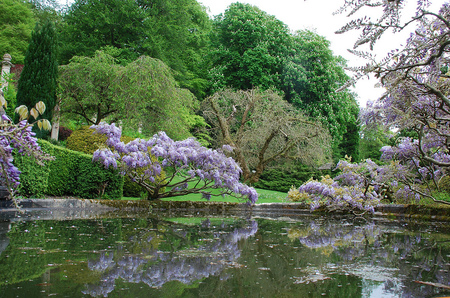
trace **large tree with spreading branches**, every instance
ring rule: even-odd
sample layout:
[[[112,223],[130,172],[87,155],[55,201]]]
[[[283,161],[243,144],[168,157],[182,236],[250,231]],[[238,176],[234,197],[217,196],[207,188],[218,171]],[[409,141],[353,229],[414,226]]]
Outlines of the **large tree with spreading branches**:
[[[329,135],[319,122],[310,120],[282,98],[279,94],[270,90],[264,91],[257,89],[245,91],[234,91],[228,89],[217,92],[206,99],[203,104],[203,115],[212,126],[213,139],[217,141],[217,146],[228,145],[234,148],[233,155],[242,168],[244,181],[251,183],[257,182],[264,169],[271,163],[284,159],[297,159],[306,164],[322,165],[329,155]]]

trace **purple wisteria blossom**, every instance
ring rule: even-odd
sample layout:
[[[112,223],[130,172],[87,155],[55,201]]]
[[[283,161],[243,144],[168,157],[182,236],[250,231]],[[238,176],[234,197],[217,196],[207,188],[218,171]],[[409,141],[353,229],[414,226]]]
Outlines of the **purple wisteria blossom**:
[[[156,199],[184,195],[192,193],[201,193],[207,200],[213,195],[226,194],[245,199],[251,204],[255,203],[258,197],[255,189],[239,182],[241,170],[238,164],[231,158],[226,156],[222,150],[213,150],[204,147],[192,137],[182,141],[173,141],[163,132],[156,133],[150,140],[136,139],[126,144],[120,141],[121,129],[113,124],[102,123],[92,127],[96,132],[107,135],[107,148],[103,148],[96,151],[93,156],[93,160],[101,162],[107,167],[120,168],[122,175],[127,175],[135,182],[147,189],[149,199]],[[211,192],[211,189],[217,189],[219,192]],[[228,147],[223,150],[232,150]]]
[[[450,3],[445,3],[436,11],[431,10],[429,1],[419,1],[415,4],[396,1],[378,2],[370,0],[360,5],[360,1],[346,1],[345,8],[352,8],[356,11],[363,7],[383,8],[382,15],[375,24],[370,18],[364,18],[351,22],[342,28],[339,33],[355,29],[363,32],[354,47],[368,42],[372,46],[386,30],[391,29],[395,32],[408,30],[412,33],[401,48],[392,50],[386,57],[380,60],[370,53],[359,51],[352,51],[357,55],[367,59],[367,63],[364,67],[352,68],[357,79],[371,74],[380,79],[380,84],[386,91],[378,100],[369,103],[361,113],[361,122],[367,126],[382,125],[387,129],[399,131],[409,136],[398,140],[394,146],[382,148],[382,159],[390,164],[379,170],[384,175],[387,170],[395,170],[394,163],[402,170],[391,174],[389,179],[395,179],[398,186],[391,190],[393,196],[408,198],[412,197],[427,197],[439,202],[449,204],[444,200],[438,198],[449,191],[448,185],[450,164],[450,60],[449,52],[450,24]],[[400,18],[401,10],[416,4],[416,14],[408,21]]]
[[[0,183],[7,188],[11,199],[13,200],[17,208],[18,206],[18,201],[16,195],[17,189],[20,183],[20,171],[13,163],[13,150],[16,150],[18,154],[33,156],[38,164],[43,165],[43,161],[51,158],[49,156],[43,153],[35,138],[35,134],[32,130],[33,124],[29,124],[26,120],[22,120],[17,124],[13,124],[11,120],[6,115],[2,115],[0,123]]]

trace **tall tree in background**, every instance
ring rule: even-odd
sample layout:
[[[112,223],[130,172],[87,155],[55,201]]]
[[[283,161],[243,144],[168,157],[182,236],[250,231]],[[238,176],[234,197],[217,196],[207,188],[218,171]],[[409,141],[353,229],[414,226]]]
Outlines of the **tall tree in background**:
[[[146,37],[143,24],[145,16],[136,4],[134,0],[77,0],[72,5],[67,12],[64,18],[64,23],[61,29],[61,64],[66,64],[74,56],[83,56],[92,57],[96,51],[108,46],[119,49],[119,58],[125,61],[131,62],[143,54],[140,44]]]
[[[287,48],[289,41],[289,30],[286,25],[274,17],[249,4],[233,3],[224,13],[217,16],[214,22],[214,33],[211,39],[214,49],[211,54],[212,60],[213,92],[226,86],[236,89],[247,90],[257,86],[263,89],[275,88],[279,89],[281,81],[280,76],[284,59],[287,53]]]
[[[69,9],[64,18],[64,23],[61,27],[61,41],[62,47],[60,59],[61,64],[67,64],[73,56],[83,56],[92,57],[97,50],[101,50],[113,56],[122,66],[136,60],[139,56],[146,55],[161,60],[173,70],[173,75],[182,87],[190,89],[198,98],[203,96],[207,84],[205,79],[206,73],[203,61],[209,47],[209,31],[211,27],[211,22],[204,8],[195,0],[182,0],[178,1],[164,0],[151,1],[147,0],[76,0]]]
[[[333,138],[333,147],[334,157],[338,158],[348,155],[358,160],[358,147],[359,133],[357,121],[359,110],[358,105],[353,94],[347,90],[336,92],[336,90],[345,84],[351,78],[344,72],[345,61],[341,56],[335,57],[330,48],[330,42],[323,37],[309,30],[299,31],[292,35],[292,44],[290,48],[291,52],[288,56],[283,71],[283,89],[287,100],[315,119],[319,119],[328,129]],[[345,134],[346,144],[341,143]]]
[[[179,82],[181,87],[189,89],[198,98],[204,98],[207,82],[206,78],[207,74],[205,58],[209,51],[209,35],[212,28],[212,23],[207,14],[205,8],[195,0],[180,0],[176,1],[164,0],[138,0],[137,2],[142,10],[144,10],[147,16],[144,23],[147,38],[142,40],[143,52],[147,55],[161,60],[173,70],[175,79]]]
[[[58,75],[57,52],[57,35],[53,23],[48,22],[42,26],[37,25],[31,39],[25,58],[25,64],[18,83],[17,102],[17,106],[24,105],[31,109],[37,102],[41,101],[46,105],[46,110],[40,117],[51,121],[53,112],[56,102],[57,80]],[[40,137],[43,137],[44,131],[36,130]]]
[[[27,0],[31,5],[33,12],[38,23],[42,25],[49,21],[53,22],[57,28],[57,25],[62,21],[61,6],[60,2],[57,0]]]
[[[0,3],[0,48],[2,52],[0,56],[3,56],[3,54],[8,53],[12,56],[12,63],[22,64],[24,60],[25,55],[32,32],[36,22],[30,4],[26,2],[18,0],[2,0]]]

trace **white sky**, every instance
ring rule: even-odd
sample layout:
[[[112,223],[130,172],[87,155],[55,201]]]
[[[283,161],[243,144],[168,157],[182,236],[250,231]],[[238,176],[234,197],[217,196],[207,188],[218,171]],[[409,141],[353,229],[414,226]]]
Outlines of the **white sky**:
[[[331,48],[334,54],[344,57],[348,62],[348,66],[360,66],[365,64],[364,60],[358,58],[347,51],[348,48],[352,48],[355,41],[359,33],[355,32],[351,32],[337,35],[334,32],[356,16],[348,18],[344,14],[338,15],[332,15],[340,6],[345,1],[341,0],[230,0],[197,0],[209,9],[208,13],[212,17],[224,12],[230,4],[235,2],[248,3],[257,7],[269,14],[273,15],[287,25],[291,31],[306,29],[310,29],[327,38],[331,43]],[[373,86],[378,82],[374,79],[365,79],[359,81],[354,90],[358,95],[357,99],[361,107],[365,107],[368,100],[375,101],[382,93],[382,89]],[[408,31],[401,35],[393,35],[385,36],[379,41],[374,49],[379,59],[383,58],[385,53],[404,42],[409,34]],[[431,11],[437,12],[439,7],[448,0],[430,0],[432,3]],[[62,4],[71,4],[74,0],[57,0]],[[417,0],[402,0],[408,4],[414,6]],[[367,9],[362,11],[360,15],[369,14],[374,10]],[[357,48],[361,50],[365,50],[368,48]]]

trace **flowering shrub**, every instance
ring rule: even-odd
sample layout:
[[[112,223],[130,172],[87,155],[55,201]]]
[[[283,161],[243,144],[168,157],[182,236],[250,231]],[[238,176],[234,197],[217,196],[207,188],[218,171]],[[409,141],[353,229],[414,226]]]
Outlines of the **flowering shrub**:
[[[119,168],[122,174],[128,176],[135,182],[145,188],[148,194],[148,199],[156,199],[184,195],[192,193],[201,193],[208,201],[213,194],[210,189],[219,189],[220,194],[226,194],[247,199],[249,203],[255,203],[258,197],[256,191],[252,188],[239,182],[241,170],[237,163],[231,158],[225,156],[222,150],[212,150],[202,146],[193,137],[182,141],[173,141],[163,132],[156,133],[150,140],[136,139],[126,144],[120,141],[121,129],[112,124],[102,123],[91,127],[97,132],[107,136],[107,148],[103,148],[94,152],[93,160],[101,162],[107,167]],[[166,173],[165,179],[159,179],[162,170]],[[193,187],[189,188],[188,183],[193,182]],[[231,149],[224,146],[223,150]]]
[[[347,159],[339,162],[336,168],[341,173],[333,179],[328,176],[322,177],[321,181],[311,179],[302,185],[297,189],[292,188],[288,194],[288,198],[292,201],[298,201],[310,204],[312,211],[323,206],[330,210],[363,210],[373,212],[375,207],[383,198],[393,202],[409,203],[413,200],[419,200],[421,196],[407,183],[418,179],[414,171],[397,160],[392,160],[386,165],[379,166],[369,159],[359,163],[352,163]],[[384,154],[391,151],[387,148],[384,148]],[[385,159],[389,156],[384,155]]]

